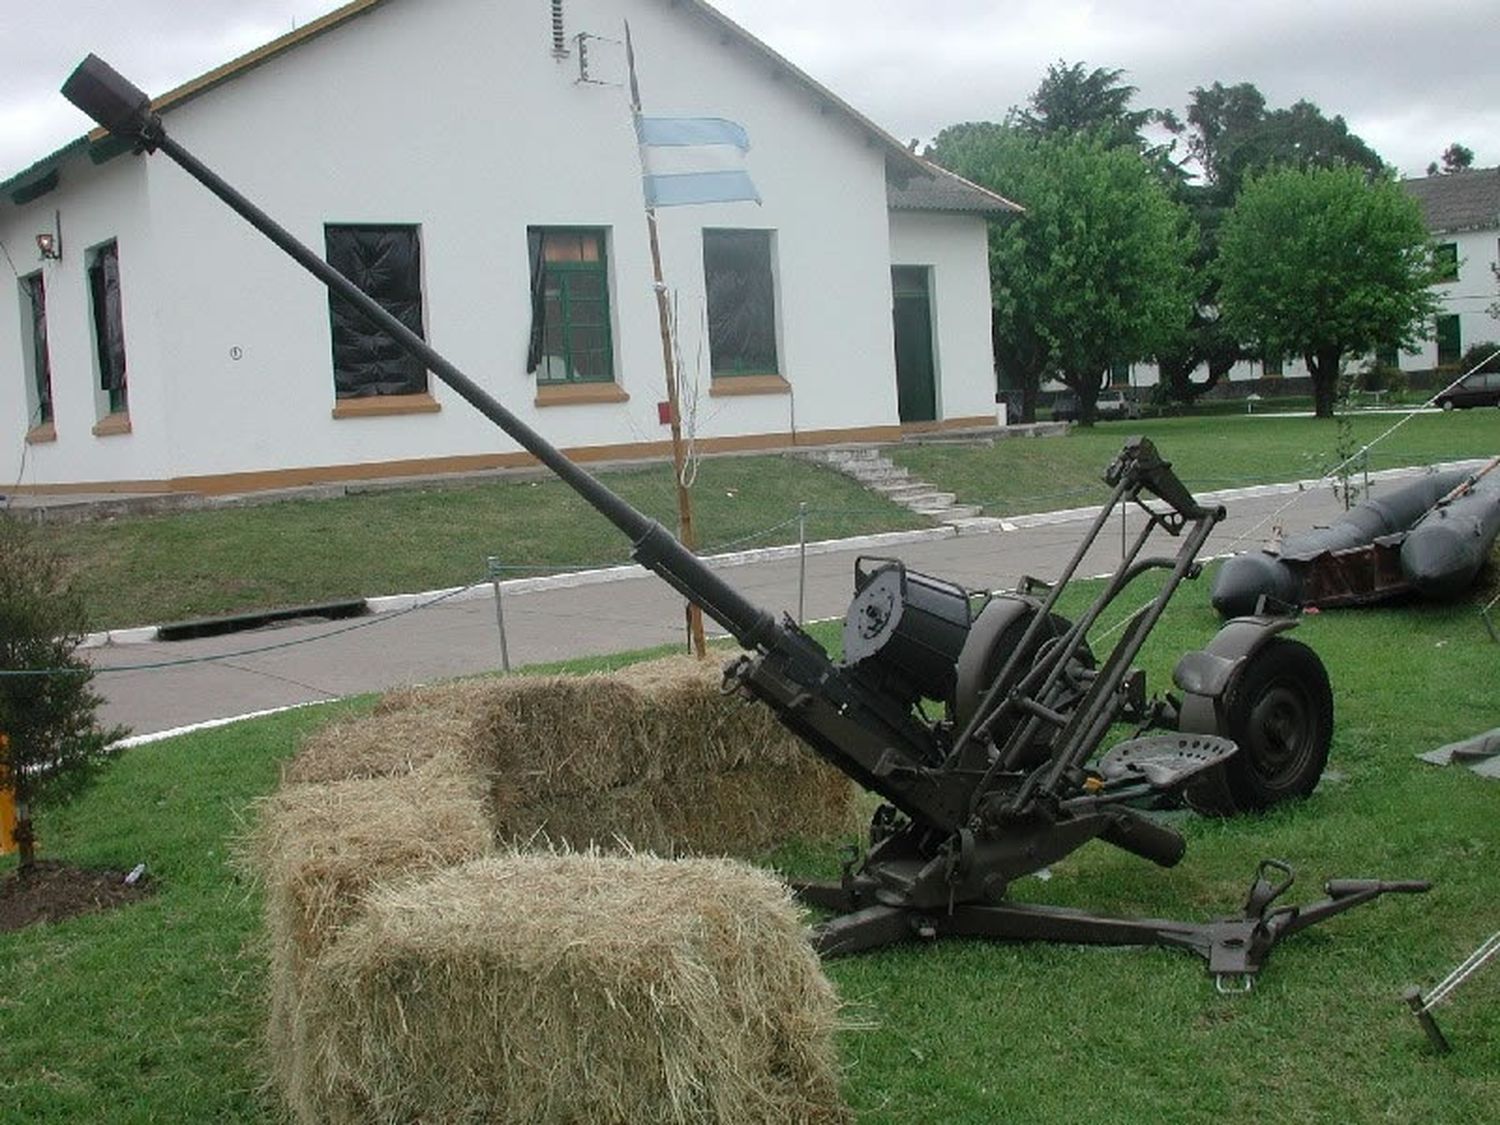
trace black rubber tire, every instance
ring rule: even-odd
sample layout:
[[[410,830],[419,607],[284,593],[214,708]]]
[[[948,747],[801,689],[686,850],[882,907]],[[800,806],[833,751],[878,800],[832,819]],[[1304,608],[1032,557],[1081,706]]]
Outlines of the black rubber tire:
[[[1226,691],[1223,735],[1237,742],[1240,751],[1225,763],[1223,779],[1237,811],[1256,811],[1309,795],[1318,783],[1327,762],[1334,721],[1333,700],[1327,672],[1315,651],[1300,643],[1277,636],[1251,655]]]

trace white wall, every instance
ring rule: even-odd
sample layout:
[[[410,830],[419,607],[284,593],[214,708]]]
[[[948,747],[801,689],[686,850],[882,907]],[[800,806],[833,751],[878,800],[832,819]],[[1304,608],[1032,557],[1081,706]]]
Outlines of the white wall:
[[[1441,314],[1457,314],[1460,319],[1461,350],[1466,351],[1476,343],[1500,340],[1500,321],[1489,314],[1489,307],[1500,299],[1500,286],[1492,269],[1500,252],[1500,230],[1493,229],[1449,234],[1434,234],[1435,243],[1457,243],[1460,273],[1456,281],[1440,284],[1434,288],[1442,302]],[[1437,345],[1435,340],[1429,340],[1418,353],[1403,356],[1402,367],[1425,368],[1436,366]]]
[[[457,0],[444,4],[390,2],[170,110],[169,133],[321,255],[325,222],[417,223],[421,228],[426,332],[431,344],[550,440],[566,448],[665,440],[655,406],[665,393],[634,135],[624,89],[579,83],[576,57],[553,58],[548,6]],[[63,168],[63,187],[25,207],[0,209],[0,236],[24,249],[60,208],[69,262],[49,269],[48,290],[58,441],[29,451],[29,483],[141,480],[497,453],[517,446],[434,379],[430,388],[441,413],[335,419],[327,301],[323,288],[163,156],[125,156],[96,169],[81,159]],[[725,116],[744,123],[753,142],[748,165],[765,203],[676,208],[661,212],[664,274],[680,311],[685,378],[707,384],[701,228],[742,226],[775,230],[782,366],[796,394],[701,399],[699,433],[711,436],[837,429],[895,424],[896,404],[883,150],[839,112],[827,112],[795,82],[774,76],[765,57],[724,39],[685,8],[646,0],[570,0],[567,28],[618,40],[630,18],[647,113]],[[609,228],[616,376],[629,402],[538,408],[524,362],[530,318],[526,226],[585,225]],[[109,236],[119,237],[133,434],[93,438],[92,399],[76,393],[92,369],[82,250]],[[25,433],[17,292],[0,299],[0,423],[11,436]],[[938,224],[938,251],[960,295],[972,288],[974,245]],[[964,371],[981,364],[973,346],[950,340],[944,303],[944,360]],[[945,377],[944,397],[980,402],[989,375],[972,391]],[[595,46],[603,70],[611,63],[608,44]],[[957,413],[989,412],[987,400]]]
[[[44,279],[56,441],[27,446],[27,371],[20,328],[24,314],[19,286],[12,276],[0,288],[0,487],[70,480],[157,480],[169,472],[169,455],[162,422],[165,404],[161,310],[151,296],[150,279],[156,275],[163,248],[154,240],[144,182],[128,164],[116,161],[84,176],[68,177],[61,187],[26,207],[0,210],[0,237],[22,277],[41,267]],[[129,402],[135,433],[97,437],[91,431],[101,416],[87,267],[90,251],[113,239],[118,245]],[[38,262],[34,235],[51,230],[61,214],[62,260]]]
[[[995,416],[994,358],[990,330],[991,297],[986,222],[982,217],[964,214],[896,212],[890,213],[891,265],[930,266],[939,418]]]

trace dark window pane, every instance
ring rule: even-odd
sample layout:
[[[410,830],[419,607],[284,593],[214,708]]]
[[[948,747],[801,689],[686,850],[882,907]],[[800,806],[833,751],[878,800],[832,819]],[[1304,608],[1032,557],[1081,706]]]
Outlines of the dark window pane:
[[[423,336],[420,251],[417,226],[334,225],[325,226],[327,261],[415,334]],[[329,293],[335,390],[338,398],[426,392],[426,369],[390,336],[342,298]]]
[[[704,230],[703,235],[705,280],[712,374],[717,375],[745,373],[777,373],[774,283],[771,268],[771,232],[746,230]]]
[[[47,342],[47,324],[44,283],[41,273],[35,273],[22,280],[23,291],[30,313],[29,323],[31,335],[30,371],[37,402],[35,415],[29,421],[29,425],[40,425],[51,421],[53,417],[49,350]]]
[[[1443,243],[1434,247],[1433,256],[1434,266],[1438,281],[1443,282],[1457,281],[1459,273],[1458,248],[1456,243]]]
[[[117,243],[110,242],[95,252],[88,270],[91,304],[100,386],[107,395],[110,412],[121,412],[127,409],[127,373]]]
[[[1451,314],[1437,316],[1436,325],[1437,361],[1439,365],[1456,364],[1460,359],[1462,346],[1459,316]]]

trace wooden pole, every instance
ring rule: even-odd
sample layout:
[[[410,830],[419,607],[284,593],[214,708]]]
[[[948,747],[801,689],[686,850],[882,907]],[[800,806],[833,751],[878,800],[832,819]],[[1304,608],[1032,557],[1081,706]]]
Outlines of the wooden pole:
[[[682,434],[680,404],[667,291],[663,278],[656,213],[649,203],[645,206],[663,358],[679,519],[679,541],[692,552],[697,550],[690,491],[687,486]],[[693,650],[699,659],[706,658],[706,642],[701,610],[695,602],[687,601],[686,620]],[[642,110],[632,42],[628,23],[624,26],[633,118],[639,119]]]

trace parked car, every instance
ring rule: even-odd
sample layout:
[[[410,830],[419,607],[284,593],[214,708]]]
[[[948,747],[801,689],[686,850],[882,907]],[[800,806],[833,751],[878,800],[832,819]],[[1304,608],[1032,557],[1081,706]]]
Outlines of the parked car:
[[[1096,420],[1104,421],[1141,418],[1140,405],[1120,391],[1101,391],[1096,400]],[[1072,392],[1060,392],[1053,401],[1052,418],[1057,421],[1078,421],[1081,415],[1080,403],[1076,394]]]
[[[1100,420],[1137,419],[1142,416],[1140,405],[1121,391],[1102,391],[1096,400],[1096,416]]]
[[[1500,406],[1500,373],[1480,371],[1469,375],[1438,395],[1434,402],[1447,412],[1455,408],[1466,408],[1478,406]]]

